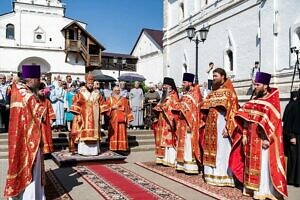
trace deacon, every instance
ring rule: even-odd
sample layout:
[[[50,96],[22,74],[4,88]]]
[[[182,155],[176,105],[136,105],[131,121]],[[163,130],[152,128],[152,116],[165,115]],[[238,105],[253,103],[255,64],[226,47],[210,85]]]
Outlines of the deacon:
[[[133,120],[133,116],[131,112],[127,98],[120,95],[121,91],[120,87],[118,86],[114,86],[112,96],[107,99],[106,104],[108,107],[108,112],[106,113],[109,117],[108,139],[109,141],[109,149],[113,151],[127,151],[128,149],[127,127],[128,123],[129,122]]]
[[[194,78],[194,74],[188,73],[184,73],[182,85],[183,89],[183,94],[180,99],[180,102],[172,109],[179,114],[179,120],[178,120],[176,133],[178,138],[177,154],[176,159],[176,169],[180,171],[184,171],[186,173],[195,174],[199,173],[197,162],[197,160],[200,161],[200,146],[199,139],[200,117],[200,107],[202,103],[202,98],[199,86],[193,84]]]
[[[234,116],[238,109],[238,101],[237,96],[230,79],[227,79],[225,70],[221,68],[217,68],[213,70],[213,75],[212,92],[208,94],[201,109],[204,115],[206,115],[203,140],[202,142],[203,154],[204,178],[206,183],[219,186],[234,186],[234,182],[232,173],[228,167],[229,156],[231,151],[231,136],[236,126],[234,122]]]
[[[46,110],[38,101],[37,97],[36,97],[40,82],[40,65],[22,65],[22,74],[25,83],[13,83],[11,91],[10,120],[8,134],[9,158],[8,171],[4,194],[4,196],[10,199],[35,199],[44,200],[45,198],[42,177],[44,176],[42,150],[44,142],[42,139],[44,139],[43,133],[41,129]]]
[[[101,136],[100,132],[100,114],[106,110],[105,102],[101,95],[97,92],[93,91],[94,78],[91,72],[86,75],[86,85],[81,87],[79,91],[73,98],[73,103],[69,111],[75,114],[73,122],[72,127],[71,141],[78,143],[78,154],[85,155],[85,156],[98,155],[100,151],[100,146],[99,141]],[[71,146],[71,152],[74,153],[74,146]]]
[[[163,92],[162,97],[159,103],[155,106],[153,110],[157,116],[157,120],[153,124],[155,139],[155,144],[156,148],[155,152],[156,158],[156,164],[162,164],[168,166],[175,166],[176,150],[177,145],[176,126],[176,121],[178,120],[178,116],[172,112],[172,108],[174,108],[176,103],[178,103],[179,99],[178,92],[175,83],[173,79],[166,76],[163,81]]]
[[[241,131],[240,130],[239,140],[234,140],[234,144],[231,161],[236,163],[241,160],[243,160],[242,165],[233,165],[239,167],[231,167],[236,177],[239,177],[239,180],[244,183],[244,194],[253,196],[254,199],[283,199],[283,197],[287,197],[287,190],[285,170],[283,146],[282,123],[280,117],[280,102],[278,89],[269,87],[271,76],[270,74],[262,72],[257,72],[255,80],[255,98],[247,102],[241,107],[236,115],[236,120]],[[240,154],[234,152],[239,152],[242,143],[244,152]],[[241,154],[241,158],[237,156]]]
[[[56,119],[56,117],[50,101],[47,97],[49,92],[47,88],[45,83],[41,82],[40,85],[39,90],[37,94],[40,104],[45,107],[46,111],[44,121],[44,123],[42,123],[42,132],[43,132],[42,136],[44,137],[43,140],[43,150],[44,154],[51,153],[53,152],[53,150],[52,133],[51,126]]]

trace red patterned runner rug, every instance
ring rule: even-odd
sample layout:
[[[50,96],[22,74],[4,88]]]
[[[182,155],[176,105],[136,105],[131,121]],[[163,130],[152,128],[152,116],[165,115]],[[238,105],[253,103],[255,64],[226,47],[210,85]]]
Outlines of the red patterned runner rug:
[[[80,173],[85,180],[102,196],[107,199],[134,199],[153,200],[151,199],[181,200],[182,198],[171,192],[144,178],[129,170],[124,168],[119,165],[113,164],[106,165],[100,165],[78,166],[73,168]]]
[[[210,196],[216,199],[227,200],[249,200],[253,198],[245,196],[242,195],[242,191],[237,188],[229,187],[221,187],[210,185],[204,182],[202,175],[203,174],[195,175],[188,175],[184,173],[180,173],[178,172],[173,168],[160,165],[158,165],[154,162],[146,162],[142,163],[139,162],[135,163],[135,164],[165,177],[182,184],[185,185],[202,193]]]

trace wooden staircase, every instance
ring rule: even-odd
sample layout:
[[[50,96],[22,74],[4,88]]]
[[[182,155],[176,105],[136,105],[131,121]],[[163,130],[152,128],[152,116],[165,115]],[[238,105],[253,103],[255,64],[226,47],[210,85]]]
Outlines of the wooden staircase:
[[[149,130],[128,130],[128,139],[130,150],[131,152],[150,151],[154,151],[155,147],[155,145],[153,131]],[[59,151],[63,149],[67,149],[68,147],[68,133],[66,132],[57,133],[59,132],[53,132],[53,143],[55,151]],[[0,133],[0,159],[8,159],[8,134],[6,133]],[[107,132],[106,130],[103,134],[102,139],[101,146],[108,147],[107,136]]]

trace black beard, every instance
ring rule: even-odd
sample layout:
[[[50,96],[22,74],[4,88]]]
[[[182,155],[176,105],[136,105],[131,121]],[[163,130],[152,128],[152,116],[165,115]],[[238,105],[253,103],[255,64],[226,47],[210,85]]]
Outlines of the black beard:
[[[188,92],[190,90],[190,86],[187,86],[183,88],[183,90],[184,92]]]
[[[93,88],[89,89],[91,88],[86,87],[89,92],[93,92]]]
[[[37,94],[38,98],[43,100],[43,99],[47,98],[43,95]]]
[[[260,98],[264,97],[267,93],[266,93],[263,91],[257,91],[256,90],[255,95],[256,98]]]
[[[163,90],[162,96],[160,102],[163,102],[166,98],[168,94],[168,91],[167,90]]]
[[[214,91],[220,88],[222,84],[219,82],[217,82],[213,81],[212,84],[212,90]]]

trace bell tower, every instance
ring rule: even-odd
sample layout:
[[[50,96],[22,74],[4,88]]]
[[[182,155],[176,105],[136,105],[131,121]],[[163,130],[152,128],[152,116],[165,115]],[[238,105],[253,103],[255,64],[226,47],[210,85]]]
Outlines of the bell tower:
[[[23,3],[28,4],[39,5],[52,6],[57,7],[61,7],[64,5],[61,2],[61,0],[15,0],[16,3]]]
[[[29,12],[43,13],[47,14],[64,16],[65,10],[64,3],[61,2],[61,0],[15,0],[13,3],[13,10],[16,12]]]

